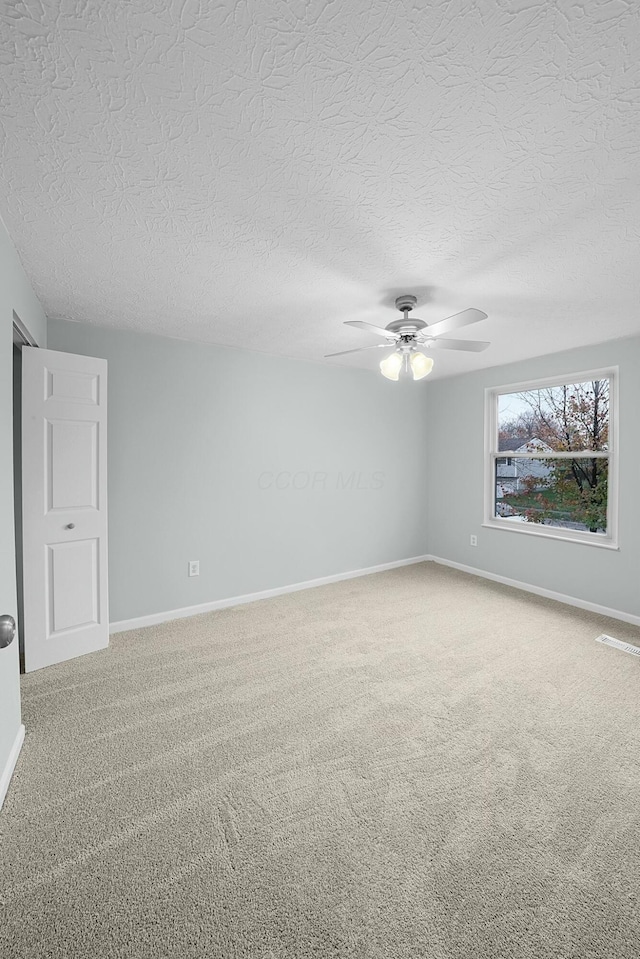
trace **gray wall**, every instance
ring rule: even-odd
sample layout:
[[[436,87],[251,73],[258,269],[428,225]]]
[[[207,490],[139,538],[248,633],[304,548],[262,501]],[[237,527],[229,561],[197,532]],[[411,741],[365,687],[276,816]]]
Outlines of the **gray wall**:
[[[54,349],[105,357],[109,362],[110,597],[112,621],[203,603],[427,553],[640,616],[640,448],[636,438],[640,400],[640,338],[627,339],[424,384],[391,383],[371,373],[56,321],[49,323],[49,344]],[[620,551],[483,528],[484,388],[611,365],[620,366]],[[200,559],[201,576],[189,579],[187,561]],[[469,533],[478,534],[478,548],[469,547]],[[343,488],[355,476],[362,488]],[[286,484],[290,475],[301,486],[300,490]]]
[[[110,618],[114,622],[426,554],[426,384],[390,382],[374,373],[162,338],[50,320],[49,344],[52,349],[107,358],[109,365],[109,454]],[[200,560],[200,577],[187,577],[187,562]]]
[[[17,618],[14,536],[13,459],[12,344],[12,322],[14,310],[41,345],[46,345],[46,322],[44,314],[31,288],[20,262],[3,225],[0,220],[0,447],[3,451],[0,464],[0,614],[8,613]],[[18,641],[0,652],[0,775],[4,769],[20,725]]]
[[[427,405],[434,413],[429,419],[429,445],[433,453],[428,464],[429,520],[429,552],[433,555],[635,615],[640,615],[640,336],[547,356],[427,384]],[[484,388],[609,366],[619,365],[620,441],[619,508],[620,528],[620,551],[497,530],[483,528],[484,430]],[[478,548],[469,547],[469,534],[478,534]]]

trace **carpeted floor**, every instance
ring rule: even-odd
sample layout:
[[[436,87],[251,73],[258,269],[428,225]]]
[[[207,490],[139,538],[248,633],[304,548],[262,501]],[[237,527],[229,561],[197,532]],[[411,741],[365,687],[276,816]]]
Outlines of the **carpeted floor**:
[[[636,959],[640,952],[640,659],[593,642],[604,631],[640,645],[640,630],[428,563],[115,636],[110,649],[29,675],[22,681],[27,738],[0,821],[0,954],[6,959],[138,959],[241,959],[300,959],[334,957],[361,959],[546,959]]]

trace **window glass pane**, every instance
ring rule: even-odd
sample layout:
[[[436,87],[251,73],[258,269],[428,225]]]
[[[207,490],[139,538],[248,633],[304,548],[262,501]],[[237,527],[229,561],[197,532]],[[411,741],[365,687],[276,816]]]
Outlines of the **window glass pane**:
[[[498,395],[498,448],[499,452],[516,451],[522,452],[581,451],[607,451],[609,441],[609,379],[564,385]]]
[[[511,467],[507,467],[504,458],[496,458],[495,473],[495,516],[509,522],[544,525],[593,533],[606,534],[608,478],[608,458],[591,458],[532,460],[513,457]]]

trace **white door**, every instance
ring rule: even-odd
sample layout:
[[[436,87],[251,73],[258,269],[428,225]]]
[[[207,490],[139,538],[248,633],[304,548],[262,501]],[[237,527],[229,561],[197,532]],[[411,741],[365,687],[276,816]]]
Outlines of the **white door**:
[[[108,646],[106,402],[107,360],[27,347],[23,348],[22,427],[24,650],[26,671],[30,671]]]

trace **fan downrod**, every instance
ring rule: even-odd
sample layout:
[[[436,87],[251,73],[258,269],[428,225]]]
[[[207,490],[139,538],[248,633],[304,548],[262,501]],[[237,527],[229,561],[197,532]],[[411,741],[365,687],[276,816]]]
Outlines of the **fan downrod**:
[[[417,305],[417,296],[406,294],[396,298],[395,303],[397,309],[404,314],[404,318],[393,321],[386,326],[386,330],[394,334],[399,334],[404,337],[410,337],[414,336],[422,329],[426,328],[427,324],[423,321],[417,318],[413,319],[409,317],[409,312]]]

